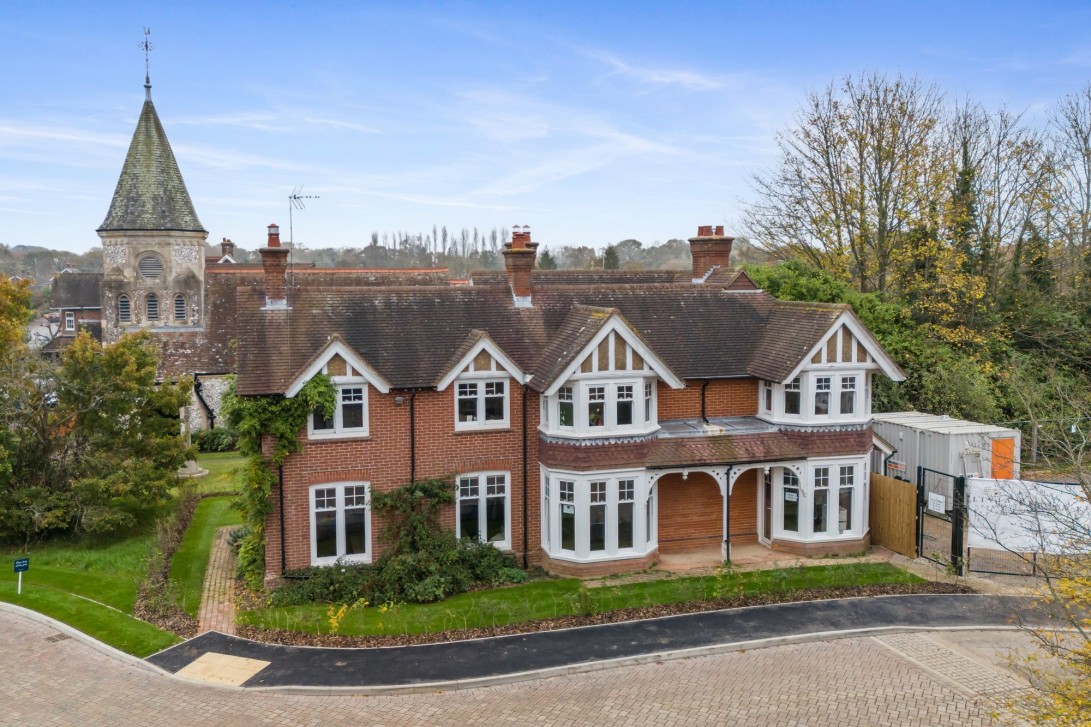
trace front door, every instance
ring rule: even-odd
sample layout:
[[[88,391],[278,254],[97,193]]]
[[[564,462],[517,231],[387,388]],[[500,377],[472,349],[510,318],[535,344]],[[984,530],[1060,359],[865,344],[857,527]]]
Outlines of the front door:
[[[764,474],[762,495],[763,519],[763,523],[762,538],[767,542],[771,540],[772,526],[772,505],[773,501],[772,492],[772,475],[768,472]]]

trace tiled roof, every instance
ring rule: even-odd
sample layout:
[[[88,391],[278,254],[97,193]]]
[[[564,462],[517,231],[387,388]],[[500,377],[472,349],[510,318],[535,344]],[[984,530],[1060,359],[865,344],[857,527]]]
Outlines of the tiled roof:
[[[549,344],[539,357],[533,373],[532,384],[540,392],[559,376],[577,354],[587,346],[602,327],[617,311],[611,308],[606,308],[577,304],[573,306],[560,326],[549,339]]]
[[[749,371],[755,377],[775,381],[784,381],[800,362],[830,329],[838,317],[852,308],[845,304],[827,304],[777,300],[767,321],[760,341],[754,351]]]
[[[107,215],[98,231],[164,230],[205,232],[198,218],[169,143],[152,102],[149,97],[144,103]]]
[[[820,431],[808,432],[778,431],[747,434],[732,434],[704,437],[660,438],[655,441],[645,461],[646,466],[653,468],[690,466],[733,463],[738,464],[788,460],[861,453],[870,450],[870,429],[842,431]]]
[[[606,308],[616,310],[679,377],[692,379],[752,376],[757,354],[809,351],[836,317],[828,306],[783,306],[766,293],[730,293],[715,285],[536,285],[531,308],[516,308],[506,282],[492,286],[476,281],[473,286],[323,287],[307,286],[289,290],[287,312],[262,311],[264,296],[258,288],[239,290],[237,300],[239,327],[238,366],[240,394],[282,393],[303,364],[336,333],[365,358],[396,388],[430,387],[448,370],[454,354],[465,347],[472,330],[484,331],[524,371],[535,372],[534,386],[546,387],[560,362],[571,360],[572,348],[593,337],[594,323]],[[759,362],[769,371],[791,369],[800,361],[801,353],[793,361]]]
[[[103,273],[60,273],[53,278],[51,308],[55,309],[88,308],[97,308],[101,307],[100,288],[103,277]]]

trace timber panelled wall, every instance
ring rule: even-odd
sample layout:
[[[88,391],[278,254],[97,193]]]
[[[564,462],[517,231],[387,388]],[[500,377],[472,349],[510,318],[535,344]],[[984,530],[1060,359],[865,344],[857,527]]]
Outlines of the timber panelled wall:
[[[911,483],[872,473],[870,480],[871,487],[869,512],[872,544],[887,548],[910,558],[916,558],[916,538],[917,492],[916,486]]]

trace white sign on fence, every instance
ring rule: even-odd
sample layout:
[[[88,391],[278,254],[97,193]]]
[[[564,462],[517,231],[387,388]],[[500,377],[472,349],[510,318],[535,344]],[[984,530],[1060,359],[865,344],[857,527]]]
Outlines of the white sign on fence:
[[[946,513],[946,498],[942,493],[930,492],[927,499],[927,509],[937,513]]]
[[[1091,523],[1091,505],[1083,498],[1080,486],[1019,480],[972,478],[967,480],[967,500],[969,515],[967,545],[971,547],[1026,552],[1042,552],[1054,554],[1068,554],[1085,553],[1091,550],[1087,528],[1075,524]]]

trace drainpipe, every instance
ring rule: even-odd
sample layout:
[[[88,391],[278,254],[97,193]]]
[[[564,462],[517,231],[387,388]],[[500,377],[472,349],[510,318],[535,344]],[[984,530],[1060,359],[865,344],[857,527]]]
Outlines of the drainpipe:
[[[285,530],[285,513],[284,482],[283,465],[278,465],[279,514],[280,536],[281,564],[281,576],[286,570],[286,553]]]
[[[529,545],[528,526],[528,474],[527,403],[528,396],[526,382],[524,382],[522,388],[522,501],[523,555],[522,561],[524,570],[528,569],[528,549]]]
[[[728,465],[725,475],[724,506],[724,544],[725,562],[731,564],[730,541],[730,478],[732,466]]]
[[[888,463],[899,451],[895,448],[888,456],[884,457],[882,462],[883,466],[883,476],[889,476],[887,467]]]
[[[709,423],[706,413],[706,390],[710,382],[711,381],[707,379],[703,381],[701,388],[701,417],[705,425]]]
[[[208,403],[202,395],[202,382],[198,375],[194,373],[194,394],[196,398],[208,415],[210,429],[215,428],[215,414]]]
[[[415,401],[416,389],[410,390],[409,407],[410,448],[410,482],[416,482],[415,471],[416,467],[415,454]]]

